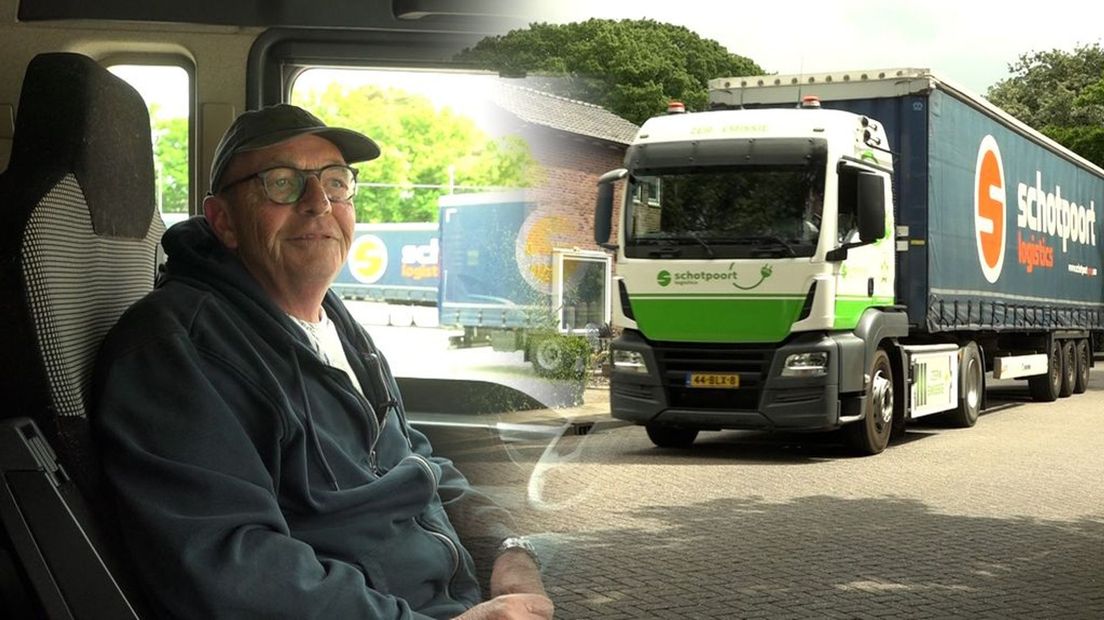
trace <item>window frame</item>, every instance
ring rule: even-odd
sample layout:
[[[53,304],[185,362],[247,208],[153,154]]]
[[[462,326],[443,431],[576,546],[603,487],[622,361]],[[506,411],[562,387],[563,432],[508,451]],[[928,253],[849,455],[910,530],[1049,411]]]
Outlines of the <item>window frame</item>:
[[[184,70],[188,80],[188,129],[187,133],[188,147],[188,177],[187,214],[194,215],[201,212],[201,194],[196,190],[200,185],[200,173],[198,164],[199,154],[197,116],[198,110],[196,88],[196,72],[194,62],[186,56],[175,54],[131,52],[120,52],[110,54],[100,59],[99,63],[107,69],[117,65],[158,66],[176,67]]]

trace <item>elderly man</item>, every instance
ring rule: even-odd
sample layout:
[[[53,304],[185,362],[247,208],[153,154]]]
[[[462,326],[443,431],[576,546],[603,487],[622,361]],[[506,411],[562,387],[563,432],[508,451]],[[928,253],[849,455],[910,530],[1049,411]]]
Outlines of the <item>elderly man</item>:
[[[473,489],[448,460],[432,456],[428,439],[408,425],[394,378],[370,339],[329,288],[345,260],[354,234],[356,171],[347,164],[377,158],[378,145],[358,132],[330,127],[299,107],[280,105],[240,115],[219,143],[212,170],[212,193],[204,201],[205,218],[195,217],[170,229],[162,241],[169,258],[158,288],[128,311],[108,337],[97,364],[95,426],[101,441],[106,477],[117,501],[120,525],[139,574],[162,612],[176,618],[551,618],[553,605],[545,596],[533,547],[498,528],[492,535],[502,542],[490,574],[490,599],[483,603],[472,560],[449,519],[506,524],[509,517]]]

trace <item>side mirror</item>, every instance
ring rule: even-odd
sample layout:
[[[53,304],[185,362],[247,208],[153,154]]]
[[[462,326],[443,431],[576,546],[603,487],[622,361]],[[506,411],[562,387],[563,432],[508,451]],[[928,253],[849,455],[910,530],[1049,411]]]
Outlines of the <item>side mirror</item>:
[[[627,170],[622,168],[608,172],[598,179],[598,191],[596,203],[594,226],[594,239],[597,244],[603,247],[610,247],[609,241],[612,229],[612,220],[614,197],[614,183],[627,175]]]
[[[859,174],[857,190],[858,198],[858,228],[860,243],[869,244],[885,237],[885,178],[875,174],[863,172]]]
[[[885,177],[869,172],[858,172],[856,176],[857,223],[859,238],[857,242],[845,243],[839,247],[829,251],[826,255],[826,260],[833,262],[843,261],[847,258],[849,249],[871,244],[885,237],[885,223],[886,219],[885,206]]]

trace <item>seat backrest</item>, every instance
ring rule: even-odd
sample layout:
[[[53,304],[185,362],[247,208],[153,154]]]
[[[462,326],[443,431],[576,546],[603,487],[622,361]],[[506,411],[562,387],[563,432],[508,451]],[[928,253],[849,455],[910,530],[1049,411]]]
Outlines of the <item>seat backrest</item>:
[[[60,469],[50,474],[62,500],[82,497],[97,503],[99,470],[89,433],[88,403],[94,358],[105,335],[128,306],[152,289],[155,277],[157,249],[164,226],[157,211],[149,118],[145,103],[134,89],[89,58],[77,54],[58,53],[36,56],[28,66],[16,115],[10,162],[0,179],[0,392],[6,399],[0,418],[29,417],[33,425],[19,419],[14,437],[19,441],[37,425],[60,459]],[[40,441],[27,443],[40,465],[49,471],[49,456]],[[68,507],[78,521],[85,510]],[[68,488],[74,480],[81,494]],[[14,478],[5,471],[9,485]]]
[[[58,53],[40,55],[29,63],[20,98],[9,166],[0,179],[0,286],[5,293],[0,306],[0,322],[5,329],[0,387],[13,406],[7,411],[32,417],[58,450],[63,462],[79,480],[87,452],[87,403],[94,357],[107,331],[130,304],[152,289],[155,275],[155,250],[164,227],[157,212],[149,117],[145,103],[133,88],[84,55]]]

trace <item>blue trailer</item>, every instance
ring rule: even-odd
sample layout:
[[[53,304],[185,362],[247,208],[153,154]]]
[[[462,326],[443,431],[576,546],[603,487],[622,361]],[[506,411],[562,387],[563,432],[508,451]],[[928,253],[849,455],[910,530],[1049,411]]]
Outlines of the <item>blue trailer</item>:
[[[440,279],[438,225],[433,223],[355,224],[354,236],[346,262],[332,284],[333,290],[346,299],[425,305],[437,304]],[[167,228],[189,217],[186,213],[163,213],[162,218]]]
[[[357,224],[347,260],[331,287],[344,298],[408,304],[433,305],[437,303],[440,278],[438,225],[434,223],[401,223],[397,224]]]
[[[498,350],[524,352],[540,373],[561,374],[578,368],[579,339],[570,336],[597,335],[610,322],[610,257],[604,252],[575,249],[571,224],[565,217],[542,210],[532,195],[524,191],[444,195],[439,199],[441,236],[441,284],[438,304],[440,325],[462,327],[465,335],[453,339],[456,346],[491,345]]]
[[[973,426],[984,403],[985,378],[1026,378],[1036,400],[1050,401],[1086,390],[1094,337],[1104,331],[1104,285],[1098,204],[1104,203],[1104,171],[990,104],[921,69],[901,69],[822,75],[723,78],[710,81],[711,112],[657,117],[646,122],[626,154],[625,167],[607,174],[601,182],[596,240],[608,241],[613,182],[628,178],[618,249],[619,301],[615,320],[625,331],[613,344],[612,415],[644,425],[657,445],[688,445],[701,430],[729,428],[812,431],[842,428],[852,448],[863,454],[878,453],[909,420],[939,413],[958,426]]]

